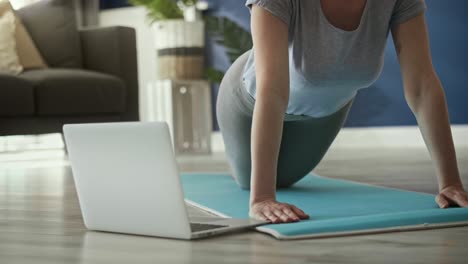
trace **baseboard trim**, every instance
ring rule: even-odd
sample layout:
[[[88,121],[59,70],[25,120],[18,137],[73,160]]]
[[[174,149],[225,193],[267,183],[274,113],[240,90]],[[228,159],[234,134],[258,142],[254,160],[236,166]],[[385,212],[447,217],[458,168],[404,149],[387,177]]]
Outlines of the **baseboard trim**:
[[[397,127],[380,127],[358,128],[343,128],[338,135],[331,147],[336,149],[345,148],[399,148],[406,147],[410,148],[417,147],[426,147],[420,133],[419,128],[415,126],[399,126]],[[62,148],[63,146],[60,134],[47,134],[38,136],[16,136],[0,137],[0,152],[5,151],[11,151],[20,150]],[[452,134],[456,148],[468,148],[468,125],[452,125]],[[212,132],[211,143],[213,152],[224,152],[225,148],[221,133],[218,131]]]
[[[416,126],[394,126],[390,127],[377,127],[355,128],[343,128],[338,135],[330,148],[374,148],[379,147],[381,148],[424,147],[425,145],[418,127]],[[468,125],[452,125],[452,133],[454,141],[456,147],[468,147]],[[218,130],[212,133],[212,148],[213,152],[224,152],[224,144],[221,133]]]

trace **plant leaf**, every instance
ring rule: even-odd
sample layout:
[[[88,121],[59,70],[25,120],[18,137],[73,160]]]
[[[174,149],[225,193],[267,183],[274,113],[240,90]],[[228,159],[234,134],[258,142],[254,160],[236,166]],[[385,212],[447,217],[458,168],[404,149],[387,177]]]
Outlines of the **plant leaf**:
[[[205,70],[205,77],[210,81],[213,83],[221,83],[222,80],[224,76],[224,73],[212,67],[207,67]]]
[[[207,32],[214,38],[217,43],[225,47],[227,55],[232,63],[240,56],[244,53],[252,48],[252,41],[251,34],[246,30],[239,26],[238,24],[226,17],[205,16],[205,20]]]
[[[128,0],[128,2],[134,5],[138,5],[143,6],[148,10],[148,16],[151,20],[152,23],[158,20],[171,19],[178,19],[183,18],[183,13],[177,4],[177,2],[173,0]]]

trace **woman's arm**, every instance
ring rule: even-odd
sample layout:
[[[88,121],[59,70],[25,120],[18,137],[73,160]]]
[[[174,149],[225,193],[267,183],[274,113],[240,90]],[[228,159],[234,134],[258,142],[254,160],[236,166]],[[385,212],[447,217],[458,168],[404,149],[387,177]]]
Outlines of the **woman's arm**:
[[[454,145],[451,133],[447,107],[443,88],[433,67],[431,59],[427,29],[424,15],[420,15],[402,24],[398,24],[392,27],[392,33],[401,69],[406,100],[417,120],[422,135],[436,168],[439,185],[439,194],[436,199],[441,208],[447,207],[451,204],[468,207],[468,194],[464,191],[458,170]]]
[[[261,200],[268,199],[275,199],[277,162],[282,134],[283,120],[289,97],[288,43],[288,32],[287,25],[264,9],[254,5],[252,9],[251,23],[256,74],[256,100],[254,110],[251,137],[252,161],[251,194],[251,203]]]
[[[256,74],[256,100],[254,109],[251,136],[252,163],[250,205],[251,216],[275,222],[283,222],[296,221],[300,218],[306,218],[305,214],[294,206],[276,202],[276,183],[277,163],[282,135],[283,121],[289,98],[288,37],[288,29],[285,23],[267,11],[253,4],[252,8],[251,23]]]

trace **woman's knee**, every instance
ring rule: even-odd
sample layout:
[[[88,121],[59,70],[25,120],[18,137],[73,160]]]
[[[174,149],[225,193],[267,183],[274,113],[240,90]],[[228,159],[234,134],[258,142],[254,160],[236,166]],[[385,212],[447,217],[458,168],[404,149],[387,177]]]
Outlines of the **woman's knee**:
[[[250,190],[250,182],[248,183],[240,182],[236,180],[236,185],[237,183],[238,187],[244,190]]]
[[[233,177],[237,185],[242,189],[246,190],[250,190],[250,181],[251,183],[250,174],[250,169],[242,169],[238,168],[234,170]]]

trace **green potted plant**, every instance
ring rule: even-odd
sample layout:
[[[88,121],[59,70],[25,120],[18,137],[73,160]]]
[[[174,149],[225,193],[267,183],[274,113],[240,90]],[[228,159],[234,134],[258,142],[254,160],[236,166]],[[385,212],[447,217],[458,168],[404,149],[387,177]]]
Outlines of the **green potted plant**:
[[[204,74],[204,49],[205,43],[204,32],[204,22],[201,18],[201,10],[206,6],[206,2],[195,0],[182,0],[178,1],[170,0],[128,0],[131,4],[144,6],[147,9],[149,21],[153,29],[153,33],[156,55],[158,58],[158,75],[159,79],[202,79]]]
[[[172,19],[181,19],[185,17],[187,21],[192,19],[188,14],[187,10],[202,10],[206,6],[206,2],[195,0],[181,0],[177,1],[171,0],[129,0],[130,4],[144,6],[148,11],[148,16],[151,20],[152,23],[159,20]]]
[[[156,27],[162,28],[167,28],[171,23],[166,21],[182,20],[189,21],[202,21],[201,11],[207,9],[208,5],[205,1],[193,0],[182,0],[178,1],[170,0],[129,0],[131,4],[143,6],[148,10],[148,17],[151,23],[160,23]],[[226,17],[206,16],[204,20],[208,34],[219,44],[224,47],[231,62],[234,62],[239,56],[252,47],[251,34],[233,21]],[[208,67],[202,72],[202,66],[200,66],[196,74],[198,76],[202,75],[213,83],[220,83],[224,73],[212,67]],[[168,33],[160,33],[161,36],[156,36],[158,31],[156,28],[155,41],[160,44],[165,44],[164,38],[169,39],[173,39],[177,37]],[[173,57],[163,58],[163,60],[159,65],[166,71],[172,67],[163,67],[170,61],[174,62]],[[172,75],[163,72],[160,77]],[[163,49],[165,45],[158,46]],[[198,46],[204,47],[204,39],[203,44]],[[191,74],[182,74],[186,76]]]

